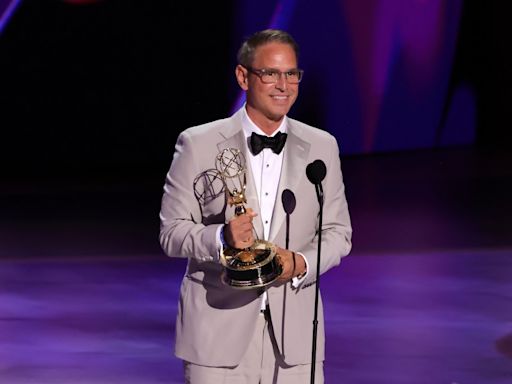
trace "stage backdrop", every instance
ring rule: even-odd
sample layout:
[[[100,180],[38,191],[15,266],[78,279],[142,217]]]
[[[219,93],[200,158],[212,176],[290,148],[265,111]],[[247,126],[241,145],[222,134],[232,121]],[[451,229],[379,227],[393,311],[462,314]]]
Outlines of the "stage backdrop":
[[[126,166],[148,168],[160,163],[159,173],[168,167],[176,135],[188,126],[227,116],[244,102],[234,77],[236,51],[243,38],[257,30],[270,27],[289,30],[301,45],[300,65],[305,71],[299,99],[291,112],[292,116],[332,133],[338,138],[344,155],[421,149],[475,143],[478,102],[485,98],[475,86],[484,75],[475,72],[469,77],[459,76],[476,60],[457,60],[462,41],[461,28],[468,3],[458,0],[327,0],[314,2],[307,0],[241,0],[197,5],[192,2],[89,0],[0,0],[0,71],[2,82],[0,123],[4,134],[0,147],[0,162],[25,169]],[[479,19],[482,34],[493,23],[491,18],[477,18],[480,11],[473,6],[469,24]],[[472,51],[471,42],[466,39],[465,52]]]
[[[301,45],[300,65],[306,72],[301,88],[301,96],[294,110],[294,115],[330,131],[338,137],[344,153],[362,153],[436,147],[446,145],[473,143],[475,138],[475,93],[471,84],[451,82],[462,8],[462,1],[347,0],[313,2],[306,0],[265,0],[257,2],[247,1],[236,2],[235,36],[244,36],[264,27],[280,28],[290,31]],[[234,108],[244,100],[241,95]]]

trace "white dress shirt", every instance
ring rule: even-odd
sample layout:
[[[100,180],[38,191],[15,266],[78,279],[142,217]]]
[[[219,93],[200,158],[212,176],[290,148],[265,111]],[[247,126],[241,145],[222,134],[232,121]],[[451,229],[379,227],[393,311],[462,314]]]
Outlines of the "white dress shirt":
[[[280,178],[284,150],[277,154],[273,152],[270,148],[265,148],[257,155],[253,155],[249,149],[247,157],[251,167],[253,176],[253,180],[247,182],[253,182],[256,188],[260,209],[259,214],[263,223],[264,233],[255,235],[268,241],[270,231],[270,227]],[[246,140],[250,137],[253,132],[262,135],[268,136],[258,127],[252,122],[245,109],[244,110],[242,124]],[[271,135],[274,136],[279,132],[286,133],[286,116],[277,130]],[[250,207],[254,209],[257,207]]]

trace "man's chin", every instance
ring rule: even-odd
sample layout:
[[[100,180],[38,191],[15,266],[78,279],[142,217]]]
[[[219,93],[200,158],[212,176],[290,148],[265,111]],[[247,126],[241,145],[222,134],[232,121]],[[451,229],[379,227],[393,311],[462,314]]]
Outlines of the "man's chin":
[[[282,120],[283,117],[289,113],[290,107],[291,106],[287,105],[285,106],[274,108],[270,111],[269,117],[274,121],[278,121]]]

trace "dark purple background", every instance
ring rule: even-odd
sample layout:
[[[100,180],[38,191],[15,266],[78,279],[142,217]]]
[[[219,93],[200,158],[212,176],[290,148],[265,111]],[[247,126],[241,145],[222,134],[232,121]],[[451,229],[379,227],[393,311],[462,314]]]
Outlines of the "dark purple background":
[[[492,147],[510,140],[510,118],[506,107],[511,98],[511,67],[506,32],[508,6],[501,2],[483,3],[456,1],[328,1],[317,3],[303,0],[219,2],[198,6],[189,2],[131,1],[104,0],[85,5],[74,5],[61,1],[21,1],[0,34],[0,72],[2,76],[0,161],[15,175],[21,172],[62,175],[70,172],[109,171],[129,167],[135,172],[155,171],[158,175],[168,167],[176,135],[186,127],[227,116],[239,102],[240,94],[233,75],[237,47],[244,36],[266,26],[288,29],[302,46],[301,64],[306,72],[299,99],[291,115],[335,134],[339,139],[343,155],[468,145]]]
[[[332,132],[340,138],[343,172],[354,232],[352,253],[340,266],[321,277],[327,337],[326,383],[354,384],[509,383],[512,376],[512,234],[512,155],[510,151],[512,68],[509,39],[509,2],[416,0],[390,1],[238,1],[200,2],[97,0],[92,4],[72,5],[60,0],[0,0],[0,381],[8,383],[121,383],[130,384],[182,383],[182,363],[172,355],[179,285],[186,261],[165,257],[158,243],[160,199],[176,136],[185,127],[229,115],[241,96],[233,77],[235,51],[244,34],[272,25],[291,30],[301,44],[306,75],[293,116]],[[6,5],[20,3],[9,19]]]

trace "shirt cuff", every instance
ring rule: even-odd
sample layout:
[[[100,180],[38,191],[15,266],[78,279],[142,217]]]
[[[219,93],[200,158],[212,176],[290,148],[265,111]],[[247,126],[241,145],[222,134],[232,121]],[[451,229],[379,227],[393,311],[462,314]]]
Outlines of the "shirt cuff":
[[[304,260],[306,267],[306,272],[301,276],[292,278],[292,286],[295,288],[299,288],[303,282],[306,278],[309,272],[309,267],[307,259],[305,258],[303,254],[296,252],[296,254],[301,256]]]
[[[217,256],[215,261],[219,261],[221,257],[221,255],[225,248],[227,248],[227,243],[225,242],[224,235],[224,225],[220,225],[217,229],[216,234],[217,252],[218,251],[216,255]]]

